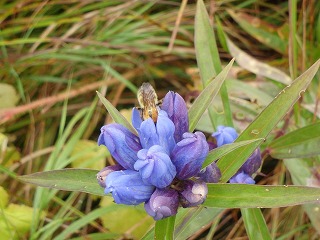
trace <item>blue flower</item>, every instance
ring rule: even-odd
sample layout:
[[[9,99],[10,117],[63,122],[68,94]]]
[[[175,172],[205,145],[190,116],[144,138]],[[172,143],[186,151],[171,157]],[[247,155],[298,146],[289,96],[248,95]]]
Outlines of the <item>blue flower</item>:
[[[205,182],[210,183],[217,183],[221,177],[221,172],[219,168],[217,166],[215,162],[214,162],[202,170],[197,174],[197,178],[198,177]]]
[[[110,173],[115,171],[124,170],[124,169],[121,165],[117,164],[116,165],[108,166],[104,168],[100,171],[98,173],[96,176],[98,182],[100,186],[104,188],[106,187],[106,183],[105,182],[106,178]]]
[[[260,168],[262,161],[261,155],[260,148],[257,148],[250,156],[242,166],[239,171],[244,171],[242,172],[249,174],[247,175],[251,175],[253,174]]]
[[[237,174],[232,177],[229,181],[230,183],[234,183],[251,184],[255,184],[255,182],[250,175],[247,174],[243,172],[241,172]]]
[[[206,199],[207,187],[203,180],[210,182],[217,182],[221,174],[214,162],[204,172],[200,172],[203,163],[209,151],[209,146],[203,133],[199,132],[192,133],[188,132],[188,114],[186,104],[180,95],[169,91],[164,100],[161,109],[157,108],[158,113],[157,118],[142,120],[139,110],[133,107],[132,116],[132,123],[138,134],[137,136],[120,124],[112,124],[102,127],[98,141],[99,145],[105,145],[109,150],[111,154],[119,164],[115,166],[106,167],[97,174],[98,183],[105,188],[105,194],[112,193],[115,202],[119,204],[136,205],[145,201],[145,210],[156,220],[175,215],[180,202],[183,207],[187,207],[199,205]],[[188,179],[192,177],[197,177],[196,182]]]
[[[166,95],[162,103],[161,108],[163,110],[167,113],[169,118],[171,119],[175,126],[174,139],[175,137],[176,142],[182,141],[182,137],[183,133],[188,132],[189,125],[188,118],[188,114],[187,107],[184,100],[183,99],[180,95],[171,91],[169,91]]]
[[[205,182],[199,180],[195,181],[189,180],[187,180],[183,182],[183,191],[179,193],[180,197],[180,202],[182,206],[182,207],[186,208],[187,207],[193,207],[203,203],[205,201],[208,191],[208,190],[207,186]]]
[[[140,141],[143,148],[147,149],[155,145],[161,145],[169,155],[175,145],[174,135],[175,127],[172,121],[168,117],[165,111],[160,110],[159,113],[156,125],[150,117],[144,121],[139,120],[140,116],[138,116],[136,110],[133,111],[133,124],[136,128],[139,134]]]
[[[149,149],[143,149],[139,151],[137,155],[139,159],[136,162],[134,166],[135,170],[139,171],[144,182],[151,184],[159,188],[165,188],[171,183],[174,178],[176,174],[176,169],[172,162],[170,158],[165,151],[164,148],[158,145],[154,145]]]
[[[253,174],[260,168],[262,162],[260,149],[258,147],[250,156],[246,161],[241,167],[238,171],[229,181],[231,183],[240,183],[255,184],[255,182],[251,176]]]
[[[115,123],[101,127],[101,133],[98,140],[98,145],[105,145],[108,149],[111,154],[120,165],[126,169],[134,169],[134,164],[137,158],[137,152],[142,148],[138,137],[129,131],[129,130],[122,125]]]
[[[191,133],[188,132],[183,134],[183,139],[179,142],[178,142],[176,146],[173,150],[171,155],[172,161],[176,167],[177,171],[177,178],[182,180],[187,179],[198,174],[201,169],[203,163],[209,151],[209,147],[207,143],[206,139],[203,133],[199,132]]]
[[[231,127],[219,126],[217,128],[217,132],[215,132],[211,135],[216,139],[217,143],[218,148],[219,147],[225,144],[228,144],[234,142],[234,141],[238,136],[238,135],[235,129]]]
[[[137,205],[148,200],[151,196],[155,189],[156,188],[152,185],[144,182],[138,172],[131,170],[122,170],[120,171],[115,171],[110,173],[106,178],[106,183],[105,192],[106,194],[111,193],[114,199],[117,204]]]
[[[148,214],[154,218],[154,220],[158,220],[162,219],[166,217],[172,216],[176,214],[179,204],[179,199],[177,191],[172,189],[156,189],[154,193],[151,196],[150,200],[145,203],[145,209]]]

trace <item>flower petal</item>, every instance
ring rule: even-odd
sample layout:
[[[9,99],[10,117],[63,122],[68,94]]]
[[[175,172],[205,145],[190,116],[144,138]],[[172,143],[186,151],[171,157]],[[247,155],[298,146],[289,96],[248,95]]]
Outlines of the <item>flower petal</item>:
[[[122,171],[116,171],[109,174],[106,179],[106,185],[105,192],[106,194],[111,193],[114,199],[117,204],[137,205],[148,200],[151,196],[154,191],[155,187],[151,185],[144,182],[141,178],[139,173],[135,171],[129,170],[124,170]]]
[[[137,159],[137,152],[141,149],[141,145],[138,137],[121,125],[116,123],[114,123],[101,127],[101,133],[98,140],[98,145],[104,145],[107,147],[111,154],[120,165],[126,169],[133,169],[134,164]]]
[[[140,175],[144,182],[151,184],[159,188],[164,188],[171,184],[176,174],[176,169],[172,162],[170,158],[166,153],[163,147],[158,145],[154,145],[148,150],[143,149],[138,152],[138,159],[134,166],[135,170],[139,171]],[[145,155],[146,150],[147,154]]]
[[[183,139],[182,138],[183,133],[187,132],[189,127],[188,118],[188,113],[186,104],[183,98],[177,93],[175,93],[171,91],[169,91],[166,95],[162,103],[161,108],[163,110],[167,112],[168,116],[174,124],[175,128],[175,130],[174,137],[176,142],[178,142]]]
[[[182,180],[187,179],[198,174],[205,159],[209,151],[209,147],[205,137],[202,132],[198,132],[194,133],[183,133],[183,140],[180,141],[173,150],[171,157],[173,163],[176,167],[177,171],[177,178]]]

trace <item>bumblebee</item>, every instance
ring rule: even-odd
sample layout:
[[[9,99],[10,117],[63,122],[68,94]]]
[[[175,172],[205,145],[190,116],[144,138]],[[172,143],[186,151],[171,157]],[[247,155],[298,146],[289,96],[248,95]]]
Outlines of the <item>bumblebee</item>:
[[[151,118],[156,124],[157,120],[159,111],[159,107],[160,101],[159,103],[157,95],[151,84],[147,83],[143,83],[141,87],[139,89],[137,94],[137,98],[140,106],[139,111],[140,109],[141,118],[144,120]]]

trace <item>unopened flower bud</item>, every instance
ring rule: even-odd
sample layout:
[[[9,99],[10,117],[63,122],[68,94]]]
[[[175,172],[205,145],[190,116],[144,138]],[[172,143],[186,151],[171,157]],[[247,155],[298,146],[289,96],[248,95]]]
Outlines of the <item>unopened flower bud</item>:
[[[180,194],[180,200],[181,206],[185,208],[188,207],[193,207],[203,203],[205,200],[208,193],[208,189],[206,183],[202,181],[199,180],[195,181],[189,180],[187,180],[183,182],[183,189],[184,189]]]
[[[114,199],[117,204],[137,205],[148,200],[151,196],[155,189],[155,187],[150,184],[145,183],[141,178],[140,173],[132,170],[121,170],[119,171],[115,171],[109,174],[106,178],[106,183],[105,194],[111,193]]]
[[[205,136],[202,132],[198,132],[192,133],[187,132],[183,134],[183,139],[179,142],[177,144],[173,150],[171,158],[177,170],[177,178],[184,180],[189,178],[198,174],[201,169],[203,163],[208,153],[209,149]]]
[[[238,173],[232,177],[229,181],[231,183],[250,184],[255,184],[255,182],[250,175],[247,174],[243,172],[240,172]]]
[[[96,176],[98,182],[100,186],[104,188],[106,187],[106,183],[105,182],[106,178],[110,173],[115,171],[124,170],[124,169],[121,165],[117,164],[116,165],[108,166],[104,168],[100,171],[98,173]]]
[[[171,91],[169,91],[164,98],[162,103],[161,108],[162,109],[167,112],[169,118],[171,119],[175,126],[175,130],[174,137],[176,141],[177,142],[181,141],[183,133],[187,132],[189,127],[188,120],[188,113],[186,104],[183,98],[177,93],[175,93]]]
[[[250,175],[254,174],[260,167],[262,162],[260,149],[258,147],[250,156],[242,166],[239,171],[242,171],[247,174]]]
[[[158,220],[175,215],[177,214],[177,210],[179,205],[179,200],[177,191],[172,189],[156,189],[152,195],[149,201],[145,203],[145,209],[148,214],[154,218],[154,220]]]
[[[217,143],[218,148],[219,147],[225,144],[228,144],[234,142],[234,141],[238,136],[238,135],[235,129],[231,127],[219,126],[217,128],[217,132],[215,132],[211,135],[216,139]]]
[[[141,145],[138,137],[131,132],[126,128],[119,124],[115,123],[101,127],[101,133],[98,140],[98,145],[105,145],[108,149],[111,154],[120,165],[126,169],[134,169],[133,166],[137,158],[137,152],[141,149]]]
[[[214,161],[213,163],[212,163],[202,170],[201,170],[197,176],[202,180],[207,183],[217,183],[221,177],[221,172],[219,168],[218,167]]]
[[[149,149],[143,149],[139,151],[137,155],[138,159],[134,166],[135,170],[139,171],[140,174],[143,180],[144,181],[157,187],[158,188],[164,188],[168,186],[172,181],[176,174],[176,169],[172,162],[170,158],[165,151],[164,148],[158,145],[154,145]]]

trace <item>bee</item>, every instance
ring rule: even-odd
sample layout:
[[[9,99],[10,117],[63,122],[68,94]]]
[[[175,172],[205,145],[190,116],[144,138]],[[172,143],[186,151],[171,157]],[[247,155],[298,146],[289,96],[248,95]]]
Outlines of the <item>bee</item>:
[[[139,89],[137,94],[137,98],[140,106],[140,110],[141,118],[144,120],[151,118],[156,124],[158,116],[159,108],[160,101],[159,103],[157,95],[153,87],[148,83],[143,83],[141,87]]]

